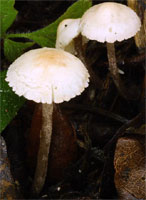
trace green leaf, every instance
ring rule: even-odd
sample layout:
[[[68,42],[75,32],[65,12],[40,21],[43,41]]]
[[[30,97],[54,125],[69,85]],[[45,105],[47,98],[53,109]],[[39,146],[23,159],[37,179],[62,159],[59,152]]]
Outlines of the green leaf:
[[[0,120],[0,131],[1,133],[4,129],[16,115],[21,106],[24,104],[25,100],[23,97],[20,97],[16,95],[8,85],[8,84],[5,80],[6,75],[6,71],[2,71],[1,73],[0,71],[0,81],[1,79],[0,88],[0,100],[1,98],[0,105],[0,115],[1,113]]]
[[[25,42],[27,43],[20,42],[16,42],[9,39],[5,39],[4,42],[4,53],[6,58],[11,62],[12,62],[18,57],[24,53],[24,50],[30,47],[35,43],[33,42]]]
[[[11,25],[15,19],[17,14],[17,12],[14,7],[15,0],[1,0],[1,9],[0,13],[1,25],[1,37],[4,37],[5,33],[7,30]]]
[[[8,37],[24,37],[34,41],[42,47],[46,46],[51,47],[55,47],[56,36],[57,28],[59,24],[63,19],[70,18],[80,18],[86,10],[90,8],[92,5],[91,1],[89,0],[78,0],[78,1],[73,4],[73,5],[68,8],[66,12],[53,23],[47,26],[46,27],[39,30],[35,31],[31,33],[13,34],[9,34]]]

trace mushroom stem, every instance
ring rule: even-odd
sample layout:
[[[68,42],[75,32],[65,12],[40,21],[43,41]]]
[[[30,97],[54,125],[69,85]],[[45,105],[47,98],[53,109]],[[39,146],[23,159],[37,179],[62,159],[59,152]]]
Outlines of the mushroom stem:
[[[34,177],[34,183],[33,181],[32,191],[33,195],[38,195],[41,191],[45,182],[46,177],[47,173],[48,162],[48,158],[50,147],[52,132],[52,120],[53,108],[53,104],[42,104],[42,129],[40,133],[40,144],[38,153],[36,169]]]
[[[133,99],[133,97],[130,98],[125,87],[122,82],[120,77],[119,72],[116,61],[115,50],[114,43],[108,43],[107,41],[107,52],[109,65],[109,69],[111,73],[112,78],[120,94],[126,99]]]

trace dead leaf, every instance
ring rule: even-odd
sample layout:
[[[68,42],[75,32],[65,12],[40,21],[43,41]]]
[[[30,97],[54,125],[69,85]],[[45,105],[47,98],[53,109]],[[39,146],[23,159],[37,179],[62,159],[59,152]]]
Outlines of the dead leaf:
[[[48,174],[49,182],[56,182],[60,180],[63,176],[67,167],[77,159],[77,144],[76,133],[73,127],[68,119],[65,115],[63,115],[59,108],[60,107],[55,106],[53,116],[53,130],[51,147],[49,161],[49,167]]]
[[[127,194],[129,193],[129,195],[134,197],[140,199],[146,198],[145,187],[145,183],[146,179],[145,174],[146,174],[145,163],[145,151],[144,138],[142,137],[134,137],[130,136],[128,137],[124,137],[119,139],[116,146],[114,161],[115,173],[115,185],[119,194]],[[124,199],[128,199],[127,195],[122,197]]]
[[[39,144],[40,133],[42,122],[42,104],[36,104],[33,115],[32,120],[31,127],[27,140],[27,163],[30,170],[30,173],[33,175],[37,160],[37,156]]]
[[[77,146],[76,135],[75,131],[70,122],[65,115],[64,116],[56,105],[54,105],[53,116],[53,124],[52,137],[50,151],[49,157],[48,172],[48,178],[49,182],[55,182],[61,179],[67,167],[76,160],[77,154]],[[28,153],[27,160],[28,166],[30,170],[32,175],[33,175],[36,164],[38,148],[39,148],[39,140],[42,121],[42,109],[41,104],[36,106],[33,116],[31,130],[28,139],[27,151]]]
[[[12,176],[11,177],[10,166],[9,161],[7,156],[7,152],[6,145],[4,140],[0,135],[0,199],[8,199],[8,200],[12,199],[16,199],[16,195],[15,186]]]

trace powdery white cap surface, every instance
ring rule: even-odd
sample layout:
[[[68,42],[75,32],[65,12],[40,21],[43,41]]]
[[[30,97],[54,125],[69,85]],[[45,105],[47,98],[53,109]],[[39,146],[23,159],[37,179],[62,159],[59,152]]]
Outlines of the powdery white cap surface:
[[[27,99],[32,100],[39,103],[39,102],[51,104],[52,102],[59,103],[64,101],[68,101],[77,95],[80,95],[83,90],[88,86],[89,78],[89,74],[87,70],[83,64],[78,58],[71,54],[62,50],[57,49],[53,48],[45,48],[47,47],[28,51],[14,61],[10,66],[7,73],[6,81],[8,81],[10,86],[17,95],[26,97]]]
[[[63,49],[71,53],[74,53],[74,46],[73,39],[79,35],[80,31],[80,18],[76,18],[78,19],[66,19],[61,22],[58,27],[57,31],[56,48],[61,49]]]
[[[100,42],[107,42],[112,43],[116,41],[121,41],[128,38],[132,37],[140,30],[141,22],[139,18],[135,12],[130,8],[129,7],[119,3],[107,2],[106,2],[94,6],[89,9],[86,11],[81,19],[81,30],[82,34],[91,40],[96,40]]]

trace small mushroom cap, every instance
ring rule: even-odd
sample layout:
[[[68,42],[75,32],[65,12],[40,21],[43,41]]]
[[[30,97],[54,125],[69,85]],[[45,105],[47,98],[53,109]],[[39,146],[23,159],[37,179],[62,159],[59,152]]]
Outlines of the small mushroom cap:
[[[26,97],[27,99],[32,100],[36,102],[46,103],[51,104],[52,102],[59,103],[64,101],[68,101],[77,95],[80,95],[83,90],[88,86],[89,78],[89,74],[87,70],[83,64],[78,58],[71,54],[62,50],[51,48],[45,48],[47,47],[28,51],[14,61],[10,66],[7,73],[6,81],[8,81],[10,86],[17,95]]]
[[[66,19],[61,22],[58,27],[57,31],[56,48],[59,49],[63,49],[69,52],[74,54],[74,46],[73,39],[79,35],[80,31],[80,18],[76,18],[78,19]]]
[[[85,36],[91,40],[96,40],[100,42],[107,42],[112,43],[116,41],[121,41],[132,37],[140,30],[141,22],[139,18],[135,12],[130,8],[122,4],[118,3],[109,2],[105,2],[94,6],[90,8],[86,11],[81,19],[81,34]]]

